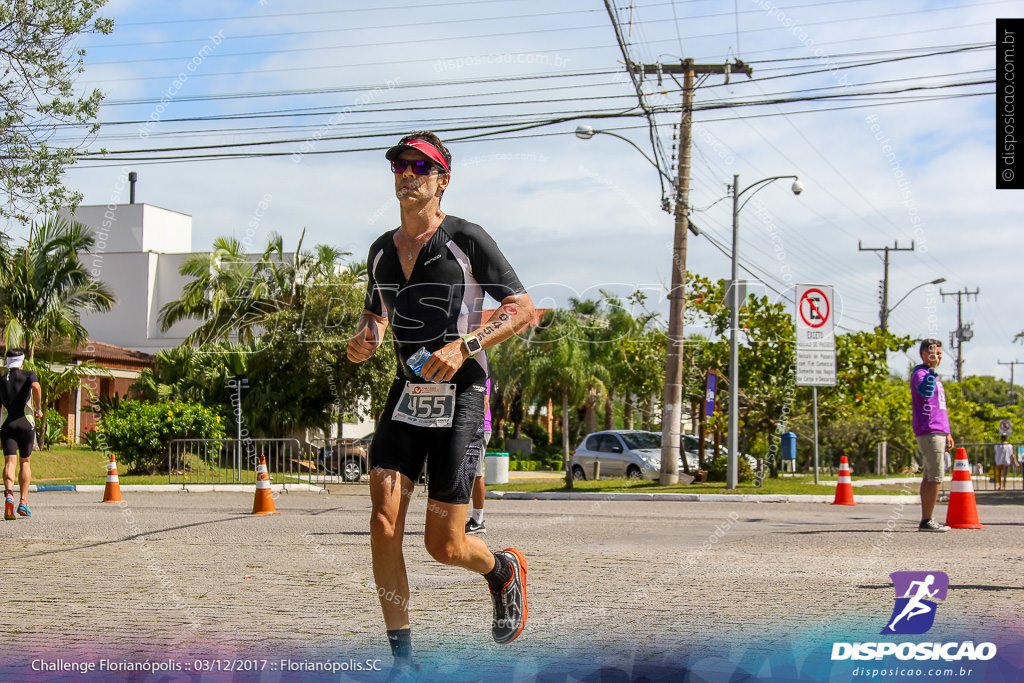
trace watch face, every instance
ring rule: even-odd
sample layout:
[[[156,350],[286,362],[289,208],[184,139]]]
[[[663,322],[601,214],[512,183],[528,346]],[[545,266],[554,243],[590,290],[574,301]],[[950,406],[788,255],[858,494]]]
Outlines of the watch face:
[[[481,342],[475,337],[470,337],[465,340],[468,351],[472,354],[475,354],[481,350]]]

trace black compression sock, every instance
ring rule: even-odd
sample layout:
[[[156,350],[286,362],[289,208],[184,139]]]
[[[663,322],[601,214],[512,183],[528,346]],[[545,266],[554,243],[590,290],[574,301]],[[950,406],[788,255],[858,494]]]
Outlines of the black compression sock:
[[[5,489],[4,492],[5,498],[10,496],[12,499],[14,494],[13,490]]]
[[[393,655],[397,662],[400,661],[406,662],[410,660],[412,656],[411,631],[410,627],[405,629],[387,630],[387,636]]]
[[[495,563],[494,568],[489,572],[483,575],[487,581],[491,590],[497,592],[508,582],[512,575],[512,568],[508,560],[500,553],[494,553]]]

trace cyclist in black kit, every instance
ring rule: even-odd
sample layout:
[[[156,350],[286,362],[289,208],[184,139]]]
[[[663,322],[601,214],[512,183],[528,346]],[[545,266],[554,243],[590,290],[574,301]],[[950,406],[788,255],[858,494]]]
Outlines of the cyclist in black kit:
[[[370,248],[367,265],[369,276],[365,305],[356,334],[348,342],[348,359],[359,363],[369,359],[381,343],[386,326],[391,326],[399,369],[370,447],[371,541],[374,577],[395,662],[392,676],[397,680],[414,680],[419,668],[412,661],[408,607],[409,589],[402,547],[405,519],[414,484],[426,460],[428,476],[428,498],[424,542],[433,559],[483,574],[489,585],[493,603],[492,637],[499,643],[509,643],[520,635],[527,619],[526,560],[517,549],[491,553],[482,540],[465,534],[464,524],[479,452],[469,446],[482,423],[487,365],[483,350],[509,338],[533,318],[533,302],[492,238],[480,226],[442,212],[438,204],[451,176],[451,155],[434,133],[420,132],[405,137],[385,154],[392,164],[402,225],[380,236]],[[422,347],[430,354],[418,376],[406,361]],[[487,322],[482,320],[484,293],[501,303]]]
[[[31,513],[27,505],[27,499],[31,478],[31,470],[29,461],[35,438],[34,423],[26,416],[26,409],[30,409],[32,398],[37,406],[41,406],[41,389],[38,378],[34,372],[21,369],[25,357],[22,351],[8,350],[5,357],[6,372],[0,379],[0,400],[5,416],[0,428],[0,440],[5,458],[3,474],[5,499],[4,520],[16,520],[13,496],[15,457],[20,454],[19,480],[21,497],[17,510],[18,515],[30,517]],[[36,409],[33,414],[38,420],[42,415],[41,410]]]

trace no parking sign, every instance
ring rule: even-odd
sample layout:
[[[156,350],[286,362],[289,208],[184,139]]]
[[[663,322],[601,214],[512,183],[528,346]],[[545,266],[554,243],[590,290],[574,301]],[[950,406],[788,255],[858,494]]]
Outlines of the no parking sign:
[[[833,294],[831,285],[796,285],[797,310],[795,315],[796,329],[796,351],[797,369],[796,378],[798,386],[834,386],[836,382],[836,360],[834,327]]]

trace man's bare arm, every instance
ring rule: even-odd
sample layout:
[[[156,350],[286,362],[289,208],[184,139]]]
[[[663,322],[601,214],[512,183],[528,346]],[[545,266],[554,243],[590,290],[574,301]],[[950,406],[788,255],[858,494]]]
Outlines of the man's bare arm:
[[[486,349],[496,345],[510,338],[517,332],[525,327],[532,321],[534,314],[534,306],[531,298],[527,293],[506,297],[488,320],[477,330],[470,333],[481,342],[482,349]]]
[[[479,328],[469,333],[480,341],[482,349],[490,348],[510,338],[518,331],[530,324],[534,315],[534,307],[531,297],[526,293],[505,297],[488,321]],[[445,382],[451,379],[469,356],[464,343],[461,339],[447,344],[432,355],[423,366],[421,375],[432,382]]]

